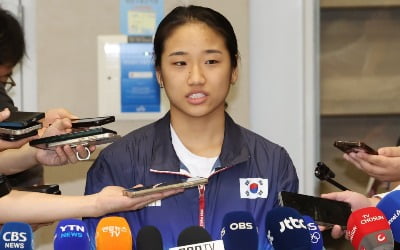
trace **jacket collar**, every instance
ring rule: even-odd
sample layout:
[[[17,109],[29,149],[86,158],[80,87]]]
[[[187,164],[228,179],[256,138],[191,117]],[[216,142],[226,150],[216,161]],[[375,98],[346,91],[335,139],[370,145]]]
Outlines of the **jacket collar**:
[[[176,154],[172,144],[170,129],[170,111],[166,115],[155,123],[155,137],[153,147],[151,167],[152,170],[157,172],[174,173],[180,173],[180,161]],[[241,127],[235,123],[229,115],[225,112],[225,134],[221,152],[219,159],[221,166],[218,170],[227,167],[229,167],[248,160],[249,156],[249,150],[245,139],[242,134]]]

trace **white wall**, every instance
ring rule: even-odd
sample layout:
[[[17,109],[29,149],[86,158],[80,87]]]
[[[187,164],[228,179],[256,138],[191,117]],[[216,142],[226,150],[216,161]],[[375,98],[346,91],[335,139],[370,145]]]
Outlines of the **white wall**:
[[[318,48],[318,16],[319,8],[316,0],[250,0],[250,8],[250,128],[265,137],[285,147],[292,158],[297,170],[300,182],[300,193],[316,194],[316,179],[313,175],[319,153],[319,109],[318,64],[317,56]]]

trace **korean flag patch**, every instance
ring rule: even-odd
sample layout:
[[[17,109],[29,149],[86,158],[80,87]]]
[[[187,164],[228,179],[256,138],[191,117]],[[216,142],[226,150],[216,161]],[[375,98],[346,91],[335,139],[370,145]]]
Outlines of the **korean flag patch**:
[[[240,183],[240,197],[243,198],[248,199],[267,198],[268,194],[268,179],[256,178],[241,178],[239,179]]]

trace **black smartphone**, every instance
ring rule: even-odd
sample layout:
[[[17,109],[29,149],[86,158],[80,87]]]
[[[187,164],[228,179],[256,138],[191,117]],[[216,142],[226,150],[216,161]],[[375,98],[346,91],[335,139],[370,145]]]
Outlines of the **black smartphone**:
[[[357,141],[335,141],[334,144],[334,146],[342,151],[342,152],[347,153],[355,152],[356,153],[362,151],[368,154],[377,155],[378,155],[378,152],[374,149],[363,142]]]
[[[53,149],[59,146],[70,145],[71,147],[75,147],[79,145],[87,146],[94,145],[109,143],[114,142],[121,137],[115,131],[108,129],[99,127],[97,128],[82,130],[75,132],[58,135],[54,136],[46,137],[30,141],[30,146],[32,146],[43,149]]]
[[[89,127],[100,126],[105,124],[110,123],[115,121],[115,116],[106,116],[104,117],[99,117],[87,118],[73,119],[72,122],[72,128],[80,128]]]
[[[0,134],[0,138],[1,140],[12,141],[10,142],[16,141],[29,137],[34,136],[38,134],[38,131],[36,130],[35,130],[22,134]]]
[[[344,230],[347,226],[347,221],[351,213],[351,207],[349,203],[317,197],[300,194],[291,192],[281,191],[278,196],[278,198],[280,205],[293,208],[299,211],[303,215],[307,215],[311,217],[315,220],[317,224],[329,227],[331,227],[334,225],[340,225]]]
[[[14,111],[16,112],[11,112],[10,117],[0,123],[0,127],[6,128],[10,127],[15,128],[25,128],[37,122],[41,119],[45,117],[45,113],[41,112],[30,112]]]
[[[41,185],[25,187],[13,187],[14,190],[32,192],[37,192],[51,194],[61,195],[61,191],[59,189],[59,185],[57,184],[50,184],[48,185]]]
[[[137,197],[160,192],[179,188],[189,188],[196,187],[200,185],[204,185],[208,183],[208,178],[200,178],[194,177],[184,181],[173,183],[160,183],[149,186],[134,188],[123,190],[123,195],[130,197]]]

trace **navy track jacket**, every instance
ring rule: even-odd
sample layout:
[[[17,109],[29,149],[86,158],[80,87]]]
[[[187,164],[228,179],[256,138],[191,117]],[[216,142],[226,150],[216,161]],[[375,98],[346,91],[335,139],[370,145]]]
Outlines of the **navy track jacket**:
[[[178,236],[186,227],[203,224],[214,240],[220,239],[220,235],[222,220],[225,214],[232,211],[247,211],[251,213],[258,224],[259,236],[259,249],[264,249],[266,242],[265,223],[266,215],[270,209],[278,206],[278,192],[283,190],[293,192],[298,192],[298,179],[295,168],[288,154],[285,149],[250,131],[234,123],[226,112],[225,125],[225,134],[221,153],[214,167],[214,172],[209,178],[209,183],[202,188],[190,188],[181,193],[156,202],[140,210],[113,214],[115,216],[124,216],[130,225],[134,239],[142,226],[151,225],[159,229],[162,235],[164,248],[176,247]],[[132,132],[112,144],[103,150],[88,172],[85,194],[91,194],[99,192],[104,186],[115,185],[129,188],[138,184],[151,185],[163,182],[174,182],[189,178],[180,174],[180,169],[185,168],[176,155],[171,141],[170,126],[170,115],[168,112],[162,119]],[[93,241],[98,221],[102,218],[85,218]]]

